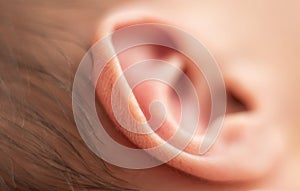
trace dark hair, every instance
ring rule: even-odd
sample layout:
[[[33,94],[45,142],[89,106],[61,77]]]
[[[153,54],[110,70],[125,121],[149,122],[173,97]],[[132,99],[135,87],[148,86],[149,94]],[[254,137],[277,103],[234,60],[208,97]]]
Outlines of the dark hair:
[[[1,191],[12,190],[52,190],[117,190],[131,190],[120,187],[128,184],[113,175],[113,167],[109,166],[88,149],[80,137],[74,122],[71,104],[71,94],[73,78],[81,57],[89,46],[88,42],[81,42],[81,36],[73,31],[66,31],[60,24],[56,24],[49,17],[30,14],[31,9],[37,8],[37,4],[31,7],[25,4],[19,5],[12,1],[8,1],[6,6],[1,6],[5,2],[0,3],[0,89],[0,187]],[[71,48],[80,50],[78,56],[69,55],[64,51]],[[46,4],[41,1],[38,8],[45,8]]]

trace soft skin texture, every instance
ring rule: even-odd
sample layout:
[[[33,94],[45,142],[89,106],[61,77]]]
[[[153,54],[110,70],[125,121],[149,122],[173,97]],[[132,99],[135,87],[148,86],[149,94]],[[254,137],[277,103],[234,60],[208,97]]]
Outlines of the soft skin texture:
[[[12,189],[27,190],[22,181],[34,185],[45,183],[61,187],[56,190],[85,190],[83,185],[93,185],[86,189],[104,190],[94,182],[105,181],[117,186],[147,191],[188,190],[255,190],[260,189],[283,190],[300,190],[298,178],[300,170],[298,162],[300,158],[299,144],[300,80],[299,54],[300,46],[300,17],[298,13],[300,2],[293,0],[280,3],[272,1],[196,1],[75,1],[29,1],[25,2],[12,0],[8,2],[0,1],[0,50],[1,62],[0,66],[1,92],[1,103],[0,116],[1,134],[0,155],[1,159],[0,184],[4,190],[8,187]],[[98,40],[117,29],[135,23],[144,22],[165,23],[179,28],[192,35],[206,46],[214,56],[222,71],[228,92],[234,95],[239,101],[229,96],[228,101],[228,109],[220,139],[216,143],[210,156],[214,157],[216,162],[209,162],[209,156],[203,156],[200,163],[184,154],[169,163],[173,168],[166,164],[151,169],[133,170],[106,165],[113,177],[106,174],[101,159],[94,155],[82,141],[72,118],[71,97],[71,88],[76,69],[86,51]],[[123,66],[135,60],[128,60],[134,53],[146,58],[150,55],[159,58],[162,54],[153,54],[155,47],[147,47],[125,52],[118,57],[118,61],[113,63],[107,68],[98,84],[96,94],[103,107],[99,106],[99,114],[106,122],[106,129],[120,142],[131,147],[146,147],[156,143],[149,137],[140,137],[120,129],[115,129],[115,122],[109,107],[110,86],[121,72]],[[30,157],[25,157],[18,149],[14,150],[9,146],[11,139],[36,153],[33,157],[47,159],[53,153],[57,154],[64,163],[63,167],[49,161],[46,166],[56,167],[57,172],[47,168],[41,170],[31,163]],[[60,136],[50,133],[47,129],[39,130],[45,124],[33,123],[38,116],[57,127]],[[36,138],[38,147],[30,147],[31,143],[26,136],[25,130],[32,133],[32,140]],[[73,175],[69,169],[76,169],[89,178]],[[143,100],[143,90],[135,92],[137,100]],[[21,127],[18,135],[11,126],[13,122]],[[25,111],[29,107],[40,115],[28,115]],[[190,71],[189,75],[195,82],[201,77]],[[44,184],[38,189],[51,190],[51,186]],[[34,179],[26,178],[28,170],[33,174]],[[51,75],[40,78],[42,70]],[[227,155],[226,149],[238,155]],[[70,144],[75,147],[76,152],[70,150]],[[196,173],[190,169],[197,166]],[[73,154],[78,152],[81,157]],[[36,86],[40,91],[34,91]],[[232,165],[237,168],[235,172]],[[207,95],[202,96],[207,99]]]

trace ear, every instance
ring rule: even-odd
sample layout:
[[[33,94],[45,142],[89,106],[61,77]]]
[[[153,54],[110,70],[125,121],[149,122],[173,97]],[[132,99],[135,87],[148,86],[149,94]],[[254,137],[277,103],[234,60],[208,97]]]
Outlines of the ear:
[[[171,159],[167,161],[169,165],[186,173],[202,178],[215,181],[237,181],[254,179],[267,174],[274,165],[279,155],[278,135],[268,126],[264,123],[255,104],[255,93],[251,93],[252,89],[247,89],[247,84],[240,84],[238,79],[228,75],[224,75],[227,92],[227,111],[222,128],[216,141],[209,151],[200,156],[199,152],[211,115],[211,93],[204,76],[195,66],[191,60],[176,50],[158,45],[142,45],[129,48],[117,54],[107,65],[103,70],[97,82],[96,89],[96,97],[102,104],[106,113],[122,134],[126,136],[129,141],[141,149],[148,149],[162,145],[169,139],[177,133],[182,115],[191,115],[195,113],[183,113],[181,99],[173,87],[180,87],[183,98],[191,108],[197,105],[191,97],[193,90],[185,89],[186,75],[191,82],[196,93],[201,112],[195,121],[197,129],[189,141],[182,150]],[[172,33],[157,28],[153,25],[148,25],[147,30],[135,31],[135,34],[125,32],[125,36],[112,36],[108,51],[119,49],[120,44],[126,43],[126,35],[135,35],[147,32],[151,33],[154,39],[172,44],[178,48],[184,43]],[[162,21],[156,19],[126,20],[121,16],[111,20],[102,30],[107,29],[109,34],[132,24],[144,24],[149,22],[162,23]],[[169,84],[152,79],[138,83],[133,82],[138,77],[149,74],[161,74],[168,79]],[[158,152],[149,152],[149,154],[162,161],[164,156],[175,151],[177,147],[167,144]],[[105,53],[93,50],[94,61],[101,60]],[[144,70],[132,70],[136,72],[125,72],[140,64]],[[160,104],[151,108],[152,101],[158,101],[163,104],[163,110]],[[181,137],[185,137],[186,132],[178,130]],[[149,125],[150,129],[145,126],[137,127],[137,123]],[[168,63],[172,67],[167,67],[164,63]],[[118,23],[125,23],[120,26]],[[132,89],[132,94],[128,94]]]

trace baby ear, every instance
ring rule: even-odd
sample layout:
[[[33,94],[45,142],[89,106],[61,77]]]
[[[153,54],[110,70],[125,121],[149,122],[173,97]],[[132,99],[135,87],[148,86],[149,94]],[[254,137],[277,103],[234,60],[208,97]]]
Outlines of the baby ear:
[[[155,24],[150,24],[151,19],[138,20],[137,23],[118,18],[128,24],[117,27],[112,26],[108,28],[112,34],[108,44],[100,50],[96,47],[91,51],[95,66],[99,60],[103,60],[107,52],[113,51],[115,55],[102,70],[96,85],[96,97],[102,104],[108,116],[122,134],[126,136],[129,141],[139,148],[144,150],[157,159],[167,163],[171,166],[184,172],[200,178],[216,181],[237,181],[254,179],[267,174],[273,166],[278,158],[279,145],[277,145],[278,134],[274,134],[271,128],[263,122],[255,107],[248,107],[248,103],[252,103],[251,91],[236,82],[225,79],[227,92],[231,95],[227,99],[227,114],[221,120],[222,130],[214,132],[216,140],[207,152],[199,152],[207,140],[209,142],[215,137],[207,137],[209,129],[212,107],[218,108],[218,103],[212,103],[211,89],[216,89],[220,87],[209,87],[206,80],[212,76],[204,76],[189,57],[172,48],[179,49],[187,44],[183,40],[170,30],[163,30],[160,20],[152,20]],[[146,33],[153,43],[148,40],[143,41],[148,43],[141,43]],[[134,23],[138,25],[131,31],[129,23]],[[182,118],[190,119],[189,123],[181,123]],[[164,80],[156,80],[155,76],[159,76]],[[97,69],[92,77],[97,78]],[[160,147],[157,152],[150,149]],[[121,156],[128,157],[134,161],[133,156]],[[186,112],[185,108],[190,108],[190,112]],[[162,46],[169,43],[170,47]],[[193,89],[188,88],[192,83]],[[183,102],[189,106],[182,106]],[[197,129],[190,128],[190,124]],[[176,139],[171,138],[176,135]]]

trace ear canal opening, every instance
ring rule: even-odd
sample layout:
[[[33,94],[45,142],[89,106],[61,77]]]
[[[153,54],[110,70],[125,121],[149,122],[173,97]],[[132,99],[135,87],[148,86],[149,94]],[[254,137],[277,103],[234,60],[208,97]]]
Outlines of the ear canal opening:
[[[246,101],[241,98],[234,93],[233,91],[229,90],[228,89],[226,93],[227,95],[227,105],[226,114],[232,114],[242,112],[246,112],[250,110],[249,105],[247,105]]]

